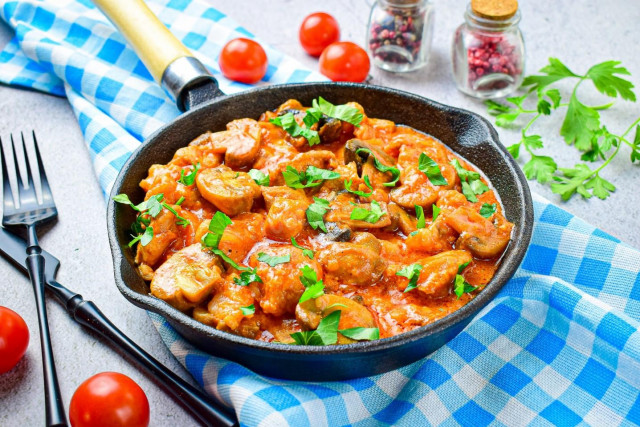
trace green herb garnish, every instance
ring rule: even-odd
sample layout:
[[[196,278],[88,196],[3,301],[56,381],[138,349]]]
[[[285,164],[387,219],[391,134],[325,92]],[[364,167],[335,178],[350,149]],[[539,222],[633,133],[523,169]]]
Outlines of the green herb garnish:
[[[282,172],[286,185],[292,188],[300,189],[302,188],[315,187],[321,185],[326,180],[340,178],[340,174],[336,172],[328,170],[317,168],[313,166],[309,166],[306,171],[300,172],[291,166],[289,164],[284,172]]]
[[[314,251],[313,250],[301,247],[296,241],[294,237],[292,237],[291,240],[292,245],[297,248],[302,250],[304,256],[306,256],[310,259],[313,259],[314,255]]]
[[[246,316],[255,314],[255,308],[254,304],[251,304],[251,305],[244,307],[240,307],[240,309],[243,315]]]
[[[257,268],[252,268],[242,267],[235,265],[235,268],[241,271],[240,276],[235,278],[234,279],[234,283],[240,286],[247,286],[253,282],[262,283],[261,279],[257,273]]]
[[[362,113],[356,108],[346,104],[340,105],[335,105],[327,101],[324,98],[320,97],[312,101],[312,107],[308,109],[304,120],[308,127],[313,124],[319,121],[322,115],[323,114],[329,117],[341,120],[352,124],[358,128],[364,117]]]
[[[407,266],[404,267],[396,273],[396,275],[405,277],[409,279],[409,285],[405,288],[404,293],[408,292],[416,288],[418,279],[419,279],[420,273],[423,267],[421,264],[416,264],[418,263]]]
[[[612,132],[602,123],[600,111],[609,109],[614,103],[589,107],[578,98],[578,89],[583,82],[590,81],[599,92],[611,98],[620,97],[624,100],[635,102],[637,98],[632,89],[635,85],[620,76],[631,75],[618,61],[607,61],[591,66],[583,76],[574,72],[556,58],[549,58],[549,64],[541,69],[539,74],[526,77],[523,82],[523,87],[529,87],[528,93],[518,97],[507,98],[508,105],[487,100],[488,113],[496,116],[496,125],[503,127],[516,127],[521,129],[521,140],[507,148],[514,158],[519,159],[523,147],[530,159],[522,166],[527,179],[536,180],[542,184],[550,183],[551,191],[567,201],[577,193],[586,199],[594,196],[605,200],[617,187],[601,176],[602,172],[620,152],[625,144],[630,150],[630,160],[632,164],[640,160],[640,116],[621,133]],[[567,144],[573,145],[581,154],[581,161],[602,163],[593,168],[584,163],[577,163],[568,168],[559,167],[554,157],[537,154],[544,146],[543,137],[529,132],[531,126],[544,116],[548,116],[563,108],[567,109],[559,132]],[[564,95],[568,102],[562,103],[562,95],[559,89],[550,86],[567,79],[573,79],[575,83],[570,92]],[[525,125],[514,124],[519,117],[528,117]],[[525,102],[532,98],[536,106],[525,107]],[[635,136],[633,140],[628,136],[635,128]]]
[[[340,310],[336,310],[325,317],[320,321],[316,330],[298,332],[291,334],[291,336],[297,345],[331,345],[337,343],[337,338],[338,328],[341,312]]]
[[[149,226],[150,222],[149,218],[144,218],[142,214],[144,213],[154,218],[161,212],[163,205],[169,206],[161,202],[164,194],[160,193],[153,196],[137,205],[134,205],[126,194],[119,194],[113,197],[113,200],[118,203],[127,205],[140,213],[132,225],[131,228],[134,234],[132,234],[133,239],[127,244],[131,248],[135,243],[140,242],[142,246],[146,246],[152,239],[154,235],[153,229]],[[180,217],[173,211],[178,218],[185,221],[188,226],[188,220]],[[181,226],[184,223],[178,222]]]
[[[259,170],[255,169],[251,169],[248,173],[251,178],[255,181],[255,183],[261,186],[267,186],[267,188],[270,184],[270,178],[268,174],[266,174]]]
[[[455,278],[454,287],[454,292],[458,299],[465,293],[472,292],[478,288],[473,286],[466,281],[462,275],[457,274]]]
[[[291,113],[287,113],[287,114],[270,119],[270,122],[282,128],[293,137],[302,137],[306,138],[310,146],[312,146],[320,143],[320,138],[318,132],[310,129],[301,127],[297,122],[294,115]]]
[[[176,224],[185,227],[189,225],[191,222],[187,219],[179,215],[176,210],[166,203],[162,201],[162,206],[172,213],[177,219]]]
[[[274,256],[261,252],[257,256],[258,261],[263,262],[267,264],[271,267],[274,267],[278,265],[290,262],[290,253],[282,256]]]
[[[458,160],[456,158],[450,162],[454,167],[462,183],[462,191],[468,201],[475,203],[477,199],[476,195],[480,195],[489,190],[488,186],[483,183],[478,172],[470,171],[462,167]]]
[[[420,229],[425,228],[426,224],[423,207],[415,204],[415,209],[417,221],[416,228]]]
[[[305,265],[299,270],[302,274],[299,278],[301,282],[306,288],[304,292],[299,299],[299,304],[310,299],[316,298],[324,294],[324,286],[323,281],[317,279],[317,275],[314,269],[307,265]]]
[[[372,191],[368,193],[358,190],[351,190],[352,180],[345,180],[344,183],[345,189],[349,192],[359,196],[367,198],[372,196],[373,194],[373,189],[371,183],[370,183],[368,175],[364,175],[364,182],[367,187]]]
[[[425,174],[431,183],[436,186],[440,186],[447,185],[448,183],[441,173],[441,170],[438,164],[432,159],[424,153],[421,153],[419,157],[419,164],[418,169]]]
[[[186,176],[184,170],[181,170],[180,177],[178,180],[178,182],[186,186],[190,186],[194,184],[198,170],[200,169],[200,163],[198,162],[195,166],[193,170],[187,175]]]
[[[315,230],[320,229],[327,234],[327,229],[325,224],[323,218],[327,211],[331,208],[329,206],[330,202],[324,199],[313,197],[314,202],[307,208],[306,213],[307,219],[310,226]]]
[[[398,168],[390,166],[385,165],[380,162],[370,149],[366,148],[359,148],[355,151],[357,156],[360,152],[367,152],[373,158],[376,169],[383,173],[390,172],[392,175],[392,181],[383,184],[384,186],[393,187],[396,185],[399,180],[400,176],[400,172]]]
[[[351,339],[358,340],[376,340],[380,338],[379,328],[375,328],[353,327],[355,328],[339,329],[339,332],[346,337]]]
[[[359,220],[367,222],[372,224],[378,222],[382,216],[386,214],[381,208],[380,204],[375,200],[370,203],[370,209],[363,208],[356,205],[356,206],[352,211],[350,217],[351,220]]]
[[[483,204],[479,212],[482,217],[488,218],[492,216],[496,211],[497,206],[494,202],[493,204],[483,203]]]
[[[435,222],[441,210],[436,204],[432,204],[432,222]]]
[[[220,211],[217,211],[213,216],[210,222],[208,227],[209,231],[203,238],[203,243],[208,247],[215,249],[217,249],[223,234],[227,226],[232,224],[231,219],[227,215]]]
[[[142,246],[146,246],[149,242],[150,243],[154,235],[154,231],[152,226],[147,226],[143,233],[139,234],[135,237],[128,243],[128,247],[132,247],[135,243],[139,241]]]
[[[458,274],[461,274],[466,267],[470,264],[470,261],[467,261],[467,262],[460,265],[459,264],[458,270]]]
[[[184,196],[181,196],[176,202],[175,204],[179,206],[184,202],[185,198]]]

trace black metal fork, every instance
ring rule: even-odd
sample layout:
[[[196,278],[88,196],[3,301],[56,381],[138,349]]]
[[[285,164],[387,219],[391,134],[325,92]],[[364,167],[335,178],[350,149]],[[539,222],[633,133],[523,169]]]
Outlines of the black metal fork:
[[[10,141],[0,141],[1,153],[3,160],[3,226],[21,225],[27,227],[28,244],[25,256],[35,295],[39,324],[44,377],[46,420],[46,426],[68,426],[57,378],[48,325],[44,294],[44,261],[38,241],[36,231],[37,225],[57,217],[57,211],[38,149],[35,133],[33,131],[32,150],[28,150],[23,133],[17,143],[11,134]],[[19,185],[19,177],[23,186]]]

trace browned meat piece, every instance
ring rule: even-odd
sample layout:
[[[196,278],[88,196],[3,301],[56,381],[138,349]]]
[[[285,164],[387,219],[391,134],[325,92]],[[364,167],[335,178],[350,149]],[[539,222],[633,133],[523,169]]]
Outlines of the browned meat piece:
[[[424,294],[435,297],[441,297],[449,295],[452,291],[452,287],[460,266],[472,260],[471,256],[468,252],[461,250],[444,252],[428,258],[420,262],[423,266],[417,284],[417,289]]]
[[[510,241],[513,224],[508,222],[501,214],[495,214],[498,224],[496,227],[490,220],[482,216],[471,207],[465,206],[457,209],[446,217],[447,224],[460,234],[456,246],[459,248],[467,249],[474,255],[479,258],[488,259],[494,258],[502,254]]]
[[[419,229],[417,233],[413,235],[409,235],[406,240],[406,244],[408,249],[420,252],[436,253],[451,250],[458,234],[450,227],[445,223],[441,213],[437,220],[424,229]]]
[[[308,200],[303,190],[301,189],[293,189],[287,186],[270,186],[268,187],[261,187],[262,194],[266,204],[267,209],[270,209],[274,201],[278,198],[293,200],[306,201]]]
[[[167,248],[178,238],[179,234],[178,227],[175,222],[176,218],[172,213],[165,209],[163,209],[156,218],[151,218],[150,226],[154,229],[154,237],[145,247],[141,244],[137,244],[136,263],[141,264],[145,264],[153,268],[162,257]]]
[[[266,236],[271,239],[279,241],[289,241],[303,230],[306,222],[306,210],[310,203],[306,200],[293,200],[279,197],[272,203],[267,216],[265,227]]]

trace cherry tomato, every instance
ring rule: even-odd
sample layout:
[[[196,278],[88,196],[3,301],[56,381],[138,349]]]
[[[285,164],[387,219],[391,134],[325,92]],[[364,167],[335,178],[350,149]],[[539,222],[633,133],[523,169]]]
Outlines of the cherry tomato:
[[[299,30],[299,39],[302,46],[307,53],[316,57],[320,56],[323,51],[326,47],[340,39],[340,32],[338,23],[333,16],[323,12],[318,12],[308,15],[303,21]]]
[[[268,64],[266,53],[259,43],[249,39],[243,38],[237,38],[228,42],[223,48],[219,57],[219,66],[224,76],[232,80],[248,84],[255,83],[262,79],[266,73]]]
[[[25,354],[29,341],[29,331],[25,322],[21,316],[9,308],[4,307],[0,307],[0,374],[7,372],[13,368]]]
[[[363,82],[367,76],[370,68],[370,61],[366,52],[359,46],[351,42],[337,42],[330,45],[323,51],[319,61],[320,65],[320,72],[334,81]]]
[[[82,383],[76,390],[70,402],[69,413],[70,422],[73,427],[147,427],[150,419],[148,401],[144,392],[137,383],[125,375],[113,372],[105,372],[94,375]]]

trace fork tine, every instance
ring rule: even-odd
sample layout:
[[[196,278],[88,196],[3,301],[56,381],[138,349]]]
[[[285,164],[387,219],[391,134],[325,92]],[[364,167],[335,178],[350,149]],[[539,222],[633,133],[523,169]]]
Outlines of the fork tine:
[[[15,159],[14,158],[13,140],[11,137],[11,142],[0,141],[0,147],[2,152],[3,162],[3,177],[5,190],[8,181],[13,201],[14,208],[19,209],[20,205],[18,183]],[[4,190],[4,199],[6,202],[8,194]]]
[[[43,202],[42,185],[41,175],[44,171],[41,160],[37,151],[37,146],[34,132],[33,135],[32,145],[33,149],[29,150],[25,141],[24,135],[22,132],[21,134],[24,152],[30,172],[29,177],[33,185],[35,192],[37,202],[40,206]],[[46,175],[43,179],[46,180]]]
[[[34,150],[35,161],[38,166],[39,177],[40,181],[38,185],[41,191],[41,195],[43,202],[47,202],[54,203],[52,191],[51,191],[42,159],[36,137],[35,133],[32,129],[32,134]]]
[[[26,159],[25,152],[24,148],[20,148],[20,143],[19,139],[17,144],[14,140],[12,133],[11,136],[11,140],[13,147],[14,157],[17,167],[24,189],[29,189],[29,175],[26,163]],[[24,147],[24,137],[22,140],[22,147]]]

